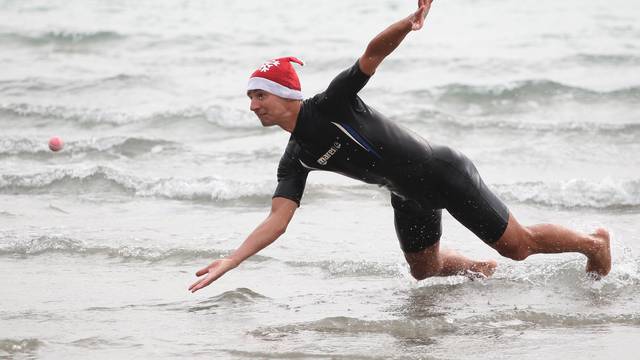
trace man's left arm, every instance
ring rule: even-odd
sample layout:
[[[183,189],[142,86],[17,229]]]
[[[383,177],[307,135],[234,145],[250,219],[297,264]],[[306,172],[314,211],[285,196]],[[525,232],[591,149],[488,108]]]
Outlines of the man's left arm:
[[[387,56],[395,50],[410,31],[415,31],[419,30],[423,27],[425,19],[428,13],[433,0],[418,0],[418,9],[411,15],[393,24],[375,37],[368,45],[364,53],[359,60],[359,67],[362,72],[370,76],[374,74],[376,69],[383,60]]]

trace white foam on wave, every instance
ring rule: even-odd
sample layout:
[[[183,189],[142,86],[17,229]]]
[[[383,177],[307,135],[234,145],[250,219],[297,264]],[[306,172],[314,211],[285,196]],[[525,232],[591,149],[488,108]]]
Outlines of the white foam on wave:
[[[32,104],[25,103],[8,103],[0,105],[0,114],[4,114],[6,118],[16,118],[21,120],[40,121],[48,125],[54,120],[72,122],[89,128],[101,125],[106,125],[115,127],[139,123],[147,123],[151,126],[162,124],[180,124],[184,127],[184,121],[195,121],[207,125],[227,129],[254,129],[258,128],[255,117],[248,109],[216,104],[197,106],[187,106],[176,109],[151,109],[143,111],[124,111],[107,108],[94,108],[71,106]]]
[[[88,155],[101,155],[134,157],[148,153],[156,153],[167,150],[174,150],[181,146],[175,142],[158,139],[151,139],[139,137],[132,137],[114,136],[103,138],[94,138],[65,142],[65,151],[61,153],[52,153],[47,146],[45,139],[32,137],[28,138],[8,138],[0,140],[0,156],[37,157],[44,158],[59,157],[63,155],[74,157],[82,157]]]
[[[601,209],[610,208],[634,208],[640,206],[640,180],[615,180],[611,178],[606,178],[600,181],[592,181],[581,179],[576,179],[565,181],[543,182],[521,182],[509,184],[499,184],[493,185],[500,195],[510,200],[547,206],[572,208],[581,207]]]
[[[271,195],[273,190],[273,182],[246,182],[214,177],[194,178],[179,178],[145,179],[126,174],[112,168],[104,166],[75,169],[57,169],[52,171],[25,175],[0,175],[0,192],[15,194],[44,193],[54,193],[58,192],[80,194],[93,191],[99,193],[111,192],[142,197],[158,197],[177,200],[215,201],[223,201],[239,199],[265,198]]]
[[[0,256],[22,257],[27,258],[36,256],[56,254],[90,256],[104,256],[129,261],[147,261],[151,262],[166,261],[175,261],[182,262],[201,259],[217,258],[228,255],[232,250],[209,249],[146,247],[123,245],[114,247],[98,245],[62,234],[54,234],[25,236],[8,233],[4,234],[0,233]],[[258,255],[250,261],[263,261],[269,258]]]
[[[66,168],[45,172],[20,175],[4,174],[0,175],[0,192],[15,194],[69,192],[78,194],[89,190],[101,193],[112,192],[141,197],[155,197],[178,200],[203,201],[221,201],[258,199],[265,202],[273,193],[274,182],[269,180],[257,181],[240,181],[221,177],[181,178],[140,178],[106,166],[71,169]],[[615,180],[610,177],[599,181],[584,180],[520,182],[505,184],[489,184],[505,200],[544,206],[567,208],[619,209],[624,210],[640,207],[640,180]],[[337,193],[370,198],[377,194],[378,188],[363,186],[347,186],[334,184],[310,186],[305,197],[311,199]]]
[[[9,358],[22,354],[24,356],[31,357],[28,355],[32,355],[45,345],[43,341],[36,338],[18,339],[8,339],[0,339],[0,355],[7,355],[8,353]]]

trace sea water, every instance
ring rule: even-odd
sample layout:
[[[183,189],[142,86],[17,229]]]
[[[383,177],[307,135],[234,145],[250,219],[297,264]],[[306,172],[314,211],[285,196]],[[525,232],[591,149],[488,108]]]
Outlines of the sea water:
[[[499,195],[522,224],[558,223],[585,233],[605,226],[612,234],[613,269],[603,281],[592,281],[584,272],[586,259],[580,254],[536,255],[521,263],[502,258],[444,212],[442,245],[478,259],[495,258],[500,265],[492,278],[473,281],[461,276],[415,281],[409,273],[396,239],[388,192],[334,174],[313,172],[309,177],[305,195],[285,236],[208,287],[194,294],[187,291],[198,269],[232,252],[269,213],[278,162],[289,135],[278,128],[263,128],[250,110],[245,88],[248,77],[265,59],[295,55],[307,63],[298,70],[306,97],[324,90],[334,76],[354,63],[374,35],[415,10],[415,2],[395,1],[146,1],[0,1],[0,7],[0,358],[31,359],[199,358],[214,359],[567,359],[636,359],[640,346],[640,95],[640,6],[636,1],[531,1],[477,0],[435,1],[423,30],[411,34],[379,68],[360,96],[371,106],[432,142],[455,147],[473,160],[489,187]],[[55,134],[67,142],[60,153],[49,152],[46,141]]]

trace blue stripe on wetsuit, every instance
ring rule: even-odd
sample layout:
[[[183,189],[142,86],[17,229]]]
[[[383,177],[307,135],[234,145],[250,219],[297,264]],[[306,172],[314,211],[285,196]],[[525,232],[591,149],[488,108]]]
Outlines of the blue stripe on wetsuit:
[[[346,130],[348,131],[350,135],[354,137],[365,149],[379,159],[383,159],[382,158],[365,139],[354,129],[350,126],[344,123],[339,124]]]

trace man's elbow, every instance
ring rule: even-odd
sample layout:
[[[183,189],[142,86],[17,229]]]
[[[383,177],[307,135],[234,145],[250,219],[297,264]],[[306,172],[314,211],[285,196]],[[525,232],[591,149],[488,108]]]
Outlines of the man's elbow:
[[[287,229],[287,225],[289,224],[284,224],[277,226],[275,230],[276,234],[278,237],[283,235],[286,231]]]
[[[272,224],[271,228],[274,234],[278,237],[284,234],[286,231],[289,223],[286,221],[274,221]]]

